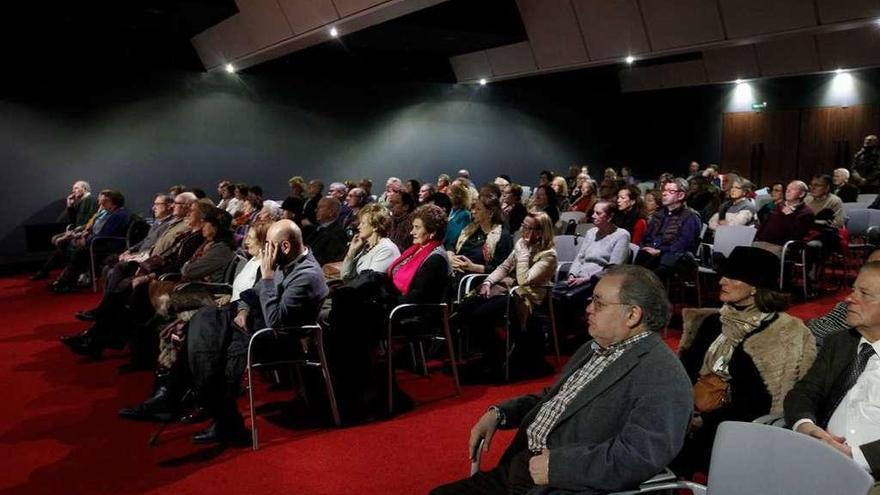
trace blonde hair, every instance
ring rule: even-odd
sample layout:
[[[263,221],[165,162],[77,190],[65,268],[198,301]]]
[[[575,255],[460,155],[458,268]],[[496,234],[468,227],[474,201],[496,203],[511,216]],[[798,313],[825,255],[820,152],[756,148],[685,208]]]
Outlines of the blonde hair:
[[[556,247],[555,246],[555,236],[553,223],[549,216],[543,212],[528,212],[525,218],[532,218],[537,222],[541,233],[541,240],[533,249],[537,251],[542,251]]]
[[[561,190],[557,194],[558,197],[568,197],[568,188],[567,183],[565,178],[560,176],[556,176],[551,182],[552,185],[557,185],[561,186]]]

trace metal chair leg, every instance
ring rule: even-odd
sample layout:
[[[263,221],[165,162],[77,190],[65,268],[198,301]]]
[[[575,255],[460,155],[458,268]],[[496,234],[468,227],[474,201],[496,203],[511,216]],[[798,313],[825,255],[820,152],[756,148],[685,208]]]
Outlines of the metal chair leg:
[[[454,351],[449,324],[449,317],[448,308],[443,308],[443,327],[450,359],[457,395],[461,395],[461,388],[460,384],[456,358]]]
[[[427,366],[425,350],[424,349],[423,341],[420,340],[418,343],[423,373],[424,376],[427,377],[429,376],[429,371]]]
[[[336,426],[341,426],[341,421],[331,376],[329,370],[329,368],[324,349],[323,336],[323,330],[319,328],[315,330],[316,334],[315,338],[318,349],[319,360],[321,364],[322,373],[325,381],[325,385],[329,400],[333,419]]]
[[[547,291],[548,297],[550,321],[556,359],[557,371],[561,369],[561,359],[560,348],[557,330],[554,306],[553,301],[552,291]]]

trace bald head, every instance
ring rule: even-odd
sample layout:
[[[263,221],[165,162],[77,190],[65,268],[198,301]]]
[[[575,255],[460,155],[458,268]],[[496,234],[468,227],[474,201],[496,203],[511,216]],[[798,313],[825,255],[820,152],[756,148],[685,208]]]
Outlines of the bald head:
[[[278,262],[282,266],[297,258],[302,252],[303,248],[302,235],[300,228],[291,220],[287,219],[283,219],[273,223],[269,229],[267,235],[267,242],[279,245],[279,257]]]

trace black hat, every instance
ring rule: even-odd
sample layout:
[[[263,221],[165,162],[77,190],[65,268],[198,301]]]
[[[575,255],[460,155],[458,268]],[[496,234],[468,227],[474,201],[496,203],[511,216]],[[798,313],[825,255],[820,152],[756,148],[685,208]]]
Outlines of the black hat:
[[[773,289],[778,289],[778,277],[780,266],[780,260],[775,254],[760,248],[748,246],[739,246],[734,248],[730,255],[720,268],[719,272],[721,276],[731,279],[741,281],[758,288]]]

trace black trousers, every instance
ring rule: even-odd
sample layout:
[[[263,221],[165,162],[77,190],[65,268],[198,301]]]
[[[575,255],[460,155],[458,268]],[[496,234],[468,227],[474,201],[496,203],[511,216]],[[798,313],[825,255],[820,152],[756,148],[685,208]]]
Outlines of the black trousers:
[[[190,370],[197,399],[217,421],[241,421],[235,401],[242,374],[246,365],[246,356],[250,335],[234,325],[233,320],[237,312],[237,304],[231,303],[219,308],[207,307],[200,310],[190,320],[187,335],[187,350]]]
[[[526,493],[535,487],[528,468],[528,464],[531,454],[527,450],[523,450],[510,458],[509,462],[501,463],[491,471],[481,471],[470,477],[437,487],[430,492],[433,495],[497,494],[517,494]]]

